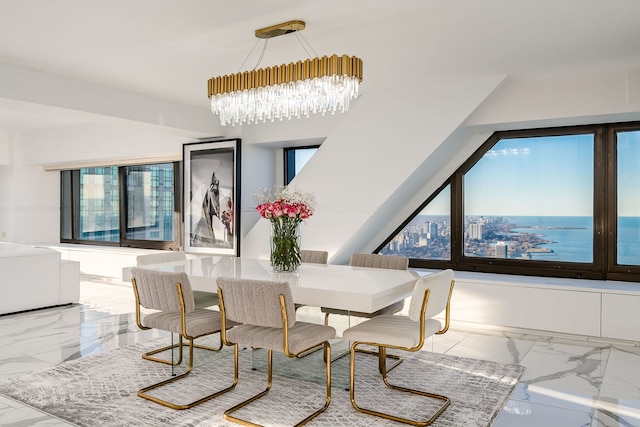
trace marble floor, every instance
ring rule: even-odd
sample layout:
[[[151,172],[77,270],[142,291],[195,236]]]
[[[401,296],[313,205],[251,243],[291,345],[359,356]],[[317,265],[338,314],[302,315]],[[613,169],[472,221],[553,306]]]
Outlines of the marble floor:
[[[453,327],[448,333],[429,340],[422,350],[523,365],[527,369],[493,427],[621,427],[640,426],[640,348],[627,343],[601,342],[565,337],[548,337],[521,333]],[[0,316],[0,379],[26,372],[40,370],[63,362],[158,337],[162,333],[138,330],[133,312],[133,295],[129,284],[84,276],[81,283],[81,303],[75,305]],[[63,426],[67,424],[30,408],[0,396],[0,425],[13,427],[32,426]],[[322,322],[322,316],[318,309],[303,306],[298,313],[299,318],[309,321]],[[330,320],[339,331],[347,325],[340,315]]]

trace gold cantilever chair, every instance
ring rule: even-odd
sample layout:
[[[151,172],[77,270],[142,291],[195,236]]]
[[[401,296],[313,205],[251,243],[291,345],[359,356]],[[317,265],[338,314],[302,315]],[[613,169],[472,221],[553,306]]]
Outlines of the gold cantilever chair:
[[[409,261],[408,257],[400,256],[373,254],[357,253],[353,253],[350,260],[350,266],[380,268],[402,270],[407,270]],[[381,309],[373,313],[368,313],[321,307],[321,312],[325,314],[325,325],[328,325],[329,314],[336,314],[366,318],[370,318],[384,314],[394,314],[401,311],[404,307],[404,299]]]
[[[183,357],[183,346],[189,345],[184,343],[182,335],[178,335],[178,343],[173,344],[173,334],[172,337],[172,344],[153,350],[142,355],[144,359],[158,362],[175,366],[181,364]],[[163,251],[155,253],[139,255],[136,258],[137,266],[141,266],[178,261],[184,261],[187,259],[185,251]],[[217,293],[198,291],[192,291],[196,309],[218,305],[218,300]],[[177,360],[168,360],[155,357],[154,355],[168,350],[172,350],[177,348],[179,351]],[[215,348],[197,344],[193,344],[197,348],[214,351],[219,351],[222,347],[222,341],[219,346]],[[141,325],[138,314],[137,319],[138,326],[142,329],[148,329]],[[137,311],[139,308],[139,304],[137,304]]]
[[[163,263],[178,261],[183,261],[187,260],[187,256],[185,252],[181,251],[163,251],[154,253],[138,255],[136,258],[136,265],[140,266]],[[194,290],[193,292],[196,308],[203,308],[217,306],[218,304],[217,292],[198,291]]]
[[[217,281],[219,298],[223,324],[221,335],[224,343],[228,345],[240,345],[268,350],[268,359],[267,386],[263,391],[225,411],[224,419],[246,425],[258,425],[252,422],[235,417],[232,413],[266,395],[271,388],[273,367],[273,350],[282,352],[289,358],[317,347],[324,347],[324,353],[326,369],[326,399],[324,405],[295,426],[302,426],[327,409],[331,400],[331,382],[330,347],[329,340],[335,337],[335,329],[328,326],[296,321],[295,309],[289,284],[285,282],[279,282],[219,277]],[[227,331],[225,322],[230,320],[241,324]],[[302,396],[292,396],[292,399],[298,399]]]
[[[137,267],[132,269],[132,283],[136,300],[136,321],[141,329],[158,329],[179,334],[181,344],[184,337],[189,343],[189,357],[188,368],[186,372],[142,389],[137,392],[138,396],[173,409],[187,409],[209,400],[234,388],[238,379],[237,352],[236,348],[235,378],[231,386],[187,404],[177,404],[149,395],[147,392],[178,380],[190,374],[193,369],[193,350],[196,346],[193,342],[196,338],[220,332],[223,325],[220,312],[216,311],[196,308],[188,276],[184,272],[179,273],[156,271]],[[142,317],[140,311],[140,307],[157,310]],[[143,355],[145,359],[171,364],[166,361]],[[228,328],[236,325],[228,320],[223,326]],[[180,358],[182,358],[182,344],[180,346]],[[199,346],[202,348],[211,349],[207,347]]]
[[[443,334],[448,330],[450,321],[450,301],[454,285],[453,270],[445,270],[438,273],[422,277],[416,281],[411,299],[408,316],[396,315],[382,315],[363,322],[344,331],[343,336],[345,340],[352,341],[350,356],[350,399],[353,407],[361,412],[417,426],[425,426],[430,424],[450,405],[450,399],[445,396],[391,384],[387,379],[386,352],[388,348],[414,352],[422,348],[426,337],[436,334]],[[437,411],[426,421],[417,421],[393,415],[376,410],[363,408],[357,405],[355,396],[356,354],[358,345],[378,346],[378,367],[384,382],[389,388],[441,400],[442,402]],[[445,325],[433,318],[445,310]]]
[[[400,256],[375,254],[353,253],[350,259],[350,266],[402,270],[407,270],[409,262],[408,257]],[[323,307],[321,307],[321,312],[325,314],[324,324],[328,325],[330,314],[336,314],[348,316],[352,316],[370,319],[385,314],[394,314],[400,312],[404,307],[404,299],[382,308],[373,313],[353,311]],[[386,356],[397,361],[388,370],[392,369],[402,362],[401,358],[395,354]],[[358,349],[359,352],[377,355],[377,352],[373,352],[365,349]],[[350,353],[347,351],[335,357],[334,361],[345,356]]]

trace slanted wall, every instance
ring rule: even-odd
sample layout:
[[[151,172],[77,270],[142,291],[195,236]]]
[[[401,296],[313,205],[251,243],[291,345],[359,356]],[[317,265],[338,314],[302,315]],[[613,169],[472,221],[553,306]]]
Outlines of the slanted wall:
[[[444,167],[460,149],[459,143],[447,143],[449,137],[464,124],[466,119],[502,81],[504,77],[491,77],[445,78],[417,87],[400,87],[367,94],[360,97],[327,137],[320,149],[295,178],[292,184],[315,194],[318,203],[316,214],[303,226],[303,247],[329,250],[331,263],[347,262],[350,253],[369,245],[373,227],[390,219],[398,209],[411,199],[417,184],[422,185]],[[243,239],[242,256],[268,257],[269,221],[258,221]],[[438,162],[429,161],[437,150]],[[452,164],[446,167],[453,171],[458,164]],[[393,200],[395,206],[387,205],[388,200]]]

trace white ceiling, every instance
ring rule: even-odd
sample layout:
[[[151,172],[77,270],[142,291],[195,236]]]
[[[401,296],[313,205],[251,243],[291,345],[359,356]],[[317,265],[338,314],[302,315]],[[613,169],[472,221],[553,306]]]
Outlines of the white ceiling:
[[[301,33],[319,55],[344,53],[361,57],[364,62],[363,94],[369,87],[382,86],[398,78],[424,79],[441,74],[495,74],[517,76],[530,76],[612,69],[640,69],[640,0],[235,0],[0,0],[0,62],[11,64],[139,93],[180,103],[208,108],[206,82],[211,76],[232,73],[253,68],[258,60],[257,52],[241,67],[257,40],[253,34],[255,29],[294,19],[306,20],[307,28]],[[261,67],[303,59],[307,56],[293,34],[270,40]],[[20,111],[6,102],[0,104],[0,130],[25,129],[33,125],[33,112]],[[53,122],[75,120],[58,111],[44,119]]]

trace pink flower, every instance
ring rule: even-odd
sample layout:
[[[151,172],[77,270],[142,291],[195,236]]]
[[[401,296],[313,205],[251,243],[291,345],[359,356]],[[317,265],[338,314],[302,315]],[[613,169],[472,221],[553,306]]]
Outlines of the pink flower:
[[[313,205],[315,202],[313,195],[303,193],[296,190],[287,191],[290,190],[281,186],[270,190],[264,190],[262,196],[256,198],[260,203],[256,208],[261,217],[272,220],[283,218],[289,219],[293,221],[301,221],[310,217],[313,213]]]

